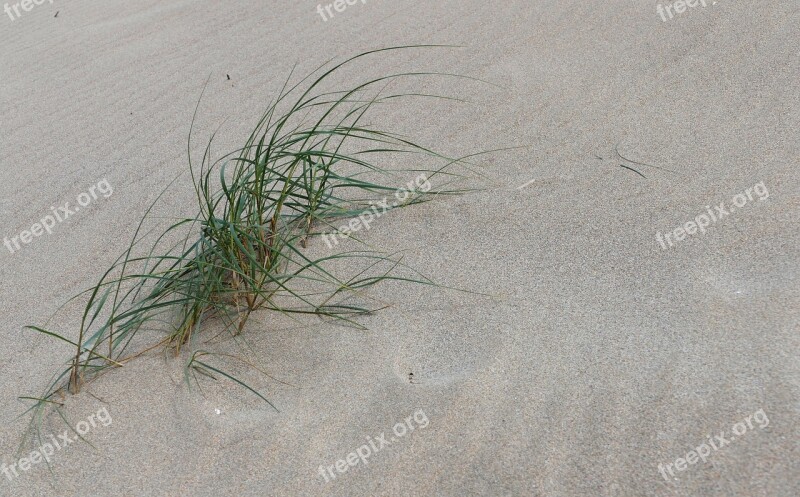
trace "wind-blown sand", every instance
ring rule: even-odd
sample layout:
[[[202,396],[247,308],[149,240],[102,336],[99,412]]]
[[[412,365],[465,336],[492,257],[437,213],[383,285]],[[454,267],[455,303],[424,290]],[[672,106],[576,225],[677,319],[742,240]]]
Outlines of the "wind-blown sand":
[[[71,352],[69,347],[21,328],[43,323],[72,295],[92,284],[125,247],[142,214],[167,182],[186,169],[186,135],[205,78],[211,77],[198,114],[196,149],[222,124],[214,149],[219,154],[239,147],[295,63],[303,75],[327,60],[385,46],[424,43],[461,44],[461,49],[404,52],[359,66],[375,74],[412,69],[464,74],[497,83],[501,88],[464,80],[419,86],[470,99],[470,105],[413,101],[381,112],[381,128],[408,132],[452,156],[517,144],[531,147],[492,155],[486,167],[487,191],[390,212],[364,236],[373,247],[408,251],[406,262],[443,284],[488,295],[392,284],[370,290],[393,307],[361,321],[367,332],[316,322],[303,326],[263,313],[253,317],[244,336],[267,372],[291,387],[229,365],[265,393],[279,413],[229,381],[185,385],[181,359],[150,355],[100,378],[67,402],[67,415],[77,423],[105,406],[114,423],[94,427],[82,442],[54,453],[51,472],[41,463],[10,481],[0,473],[0,496],[222,496],[307,495],[462,496],[796,496],[800,487],[799,237],[799,13],[796,2],[711,2],[663,22],[652,2],[515,1],[359,2],[324,22],[312,2],[56,0],[32,7],[15,20],[0,16],[0,200],[4,237],[13,237],[105,177],[115,190],[13,254],[0,246],[4,319],[0,345],[0,458],[10,466],[27,421],[18,395],[37,395]],[[655,239],[762,181],[769,193],[664,251]],[[667,480],[658,469],[762,409],[770,424],[758,425]],[[319,472],[383,433],[397,440],[328,483]],[[192,214],[194,193],[187,181],[172,188],[156,215]],[[73,305],[55,318],[50,327],[75,338],[81,310]],[[415,431],[396,438],[391,427],[409,417]],[[63,433],[58,418],[48,420],[42,433]],[[222,342],[215,350],[234,352],[236,345]]]

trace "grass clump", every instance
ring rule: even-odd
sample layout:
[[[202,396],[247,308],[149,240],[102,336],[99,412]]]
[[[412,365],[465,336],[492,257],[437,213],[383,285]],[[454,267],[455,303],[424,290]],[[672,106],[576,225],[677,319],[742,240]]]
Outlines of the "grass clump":
[[[77,297],[87,298],[76,342],[38,325],[28,328],[71,344],[76,352],[41,397],[31,398],[39,410],[48,405],[58,405],[57,399],[65,390],[75,394],[92,378],[154,348],[163,346],[177,354],[186,347],[190,352],[185,371],[213,377],[224,376],[267,400],[245,383],[212,365],[207,358],[215,354],[194,347],[195,339],[208,322],[235,336],[243,332],[252,313],[258,310],[318,316],[356,325],[354,318],[377,309],[356,299],[364,289],[391,279],[431,285],[431,281],[404,265],[400,257],[368,249],[309,256],[308,243],[332,228],[334,222],[367,213],[374,198],[397,190],[393,180],[403,172],[424,172],[436,187],[427,191],[414,191],[400,206],[414,204],[444,193],[460,193],[448,186],[461,177],[452,170],[467,158],[451,159],[403,137],[363,123],[369,109],[402,97],[448,98],[414,93],[389,94],[385,91],[394,81],[436,74],[410,72],[369,79],[346,91],[322,91],[323,83],[358,59],[416,47],[397,47],[363,53],[336,65],[326,64],[291,86],[291,75],[255,127],[243,147],[219,159],[212,161],[210,139],[197,168],[192,162],[189,133],[189,168],[200,211],[195,217],[180,219],[158,230],[146,228],[153,206],[145,213],[127,249],[93,286]],[[412,155],[417,163],[434,163],[432,167],[397,171],[380,167],[375,159],[395,154]],[[334,270],[344,262],[360,269],[345,276]],[[145,330],[158,332],[156,340],[133,340]]]

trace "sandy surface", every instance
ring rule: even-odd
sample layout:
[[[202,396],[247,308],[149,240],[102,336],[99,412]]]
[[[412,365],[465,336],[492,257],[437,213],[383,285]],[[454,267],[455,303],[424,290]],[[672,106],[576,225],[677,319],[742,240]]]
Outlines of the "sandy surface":
[[[42,324],[74,293],[90,285],[125,246],[142,213],[164,184],[186,168],[186,134],[199,92],[211,74],[196,131],[203,138],[222,124],[216,151],[238,147],[295,62],[303,74],[326,60],[377,47],[415,43],[449,43],[464,48],[375,58],[363,71],[386,72],[409,68],[469,74],[505,87],[459,82],[433,88],[470,99],[471,104],[409,104],[386,111],[381,126],[421,136],[425,142],[452,155],[517,144],[531,148],[496,154],[487,161],[488,190],[460,198],[442,199],[383,217],[366,236],[375,247],[409,250],[407,261],[439,282],[489,296],[393,284],[371,290],[394,307],[361,321],[367,332],[318,323],[301,326],[263,314],[252,319],[245,338],[267,372],[292,386],[249,375],[280,412],[228,382],[185,386],[181,359],[148,356],[97,380],[81,395],[67,399],[67,413],[74,424],[105,408],[113,423],[99,423],[84,436],[94,447],[74,443],[54,453],[50,472],[42,463],[10,480],[0,473],[0,496],[484,495],[489,496],[796,496],[800,491],[798,320],[800,299],[798,23],[798,2],[716,2],[662,21],[653,2],[517,1],[359,2],[324,22],[311,1],[55,0],[0,20],[0,197],[3,237],[13,237],[105,177],[114,190],[13,254],[0,246],[0,294],[4,315],[0,345],[0,457],[7,466],[18,462],[15,451],[26,423],[18,396],[38,394],[69,352],[68,347],[21,329],[26,324]],[[769,192],[664,251],[656,238],[760,183]],[[666,479],[657,465],[674,464],[714,434],[741,435]],[[168,195],[158,213],[165,216],[191,211],[191,188],[184,182]],[[67,308],[50,325],[74,338],[79,309]],[[336,463],[372,441],[378,450],[339,474]],[[42,433],[62,434],[63,425],[50,418]],[[392,428],[407,421],[414,430],[397,437]],[[320,475],[320,467],[332,467],[336,479]],[[378,448],[381,433],[391,445]]]

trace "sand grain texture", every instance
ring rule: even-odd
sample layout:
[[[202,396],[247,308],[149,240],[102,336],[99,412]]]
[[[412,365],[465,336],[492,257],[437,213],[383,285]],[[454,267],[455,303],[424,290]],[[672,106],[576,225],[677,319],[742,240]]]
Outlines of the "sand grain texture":
[[[75,444],[53,456],[52,474],[41,464],[10,482],[0,475],[0,496],[359,496],[797,496],[800,489],[798,321],[800,304],[798,189],[800,11],[797,2],[719,2],[662,22],[652,2],[507,1],[359,2],[325,23],[311,2],[54,0],[11,20],[0,16],[0,203],[4,236],[13,236],[104,177],[115,191],[13,255],[0,246],[0,300],[5,305],[0,346],[0,458],[11,465],[24,422],[17,396],[38,393],[70,350],[21,327],[44,322],[68,297],[92,284],[124,248],[142,213],[163,186],[186,168],[186,135],[205,78],[211,77],[197,123],[198,145],[224,122],[214,150],[221,153],[240,146],[296,61],[301,75],[332,57],[342,58],[370,48],[417,43],[448,43],[465,47],[447,51],[406,53],[374,59],[362,69],[377,74],[409,68],[466,74],[498,83],[502,88],[466,82],[424,83],[420,89],[446,91],[472,100],[470,105],[411,103],[381,112],[381,127],[422,136],[425,142],[452,155],[518,144],[531,149],[496,154],[487,162],[488,191],[441,200],[383,216],[366,236],[374,247],[410,250],[405,261],[444,284],[485,293],[489,297],[400,285],[372,289],[395,306],[363,320],[368,332],[315,323],[303,327],[262,313],[252,318],[245,336],[267,370],[293,387],[250,376],[281,412],[226,382],[187,389],[179,361],[151,355],[101,378],[67,403],[71,420],[79,421],[105,404],[114,421],[86,436],[96,448]],[[755,202],[665,252],[655,238],[762,181],[770,198]],[[657,469],[761,408],[769,416],[769,427],[753,430],[667,482]],[[317,473],[422,408],[430,422],[328,483]],[[191,214],[194,194],[186,182],[167,196],[157,215]],[[74,338],[79,315],[75,308],[57,316],[52,326]],[[616,147],[626,158],[672,171],[638,166],[616,156]],[[61,432],[55,421],[43,431]]]

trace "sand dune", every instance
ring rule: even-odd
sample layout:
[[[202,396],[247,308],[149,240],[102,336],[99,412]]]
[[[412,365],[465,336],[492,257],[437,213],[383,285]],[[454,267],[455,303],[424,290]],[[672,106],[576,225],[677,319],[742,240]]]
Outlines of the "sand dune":
[[[685,7],[647,2],[508,1],[358,2],[322,16],[314,2],[55,0],[0,13],[0,202],[4,237],[13,238],[105,178],[113,190],[13,252],[0,246],[4,322],[0,345],[0,455],[5,468],[16,463],[17,476],[0,475],[0,496],[360,495],[405,496],[795,496],[800,488],[798,319],[800,315],[798,119],[800,114],[797,2],[721,2]],[[393,306],[361,321],[367,331],[311,320],[302,325],[263,312],[253,316],[244,337],[265,370],[290,386],[255,375],[248,377],[279,410],[226,381],[185,385],[181,358],[148,355],[92,382],[82,393],[65,400],[71,422],[94,421],[85,439],[53,451],[52,462],[21,470],[16,449],[27,422],[18,396],[38,394],[70,353],[69,347],[21,328],[44,323],[70,296],[91,285],[125,248],[142,214],[166,184],[187,168],[186,139],[200,92],[209,79],[196,122],[197,151],[217,128],[216,153],[239,147],[294,65],[302,75],[328,60],[379,47],[422,43],[453,44],[462,48],[398,53],[359,66],[367,75],[410,69],[463,74],[489,81],[421,82],[419,88],[466,98],[470,104],[413,102],[381,111],[381,127],[415,135],[452,156],[520,144],[530,148],[496,153],[485,160],[486,190],[389,212],[364,235],[373,247],[408,251],[405,261],[438,282],[476,294],[394,283],[371,290]],[[192,215],[192,185],[178,182],[157,208],[156,216]],[[720,204],[734,205],[740,192],[747,201],[700,233],[674,232]],[[71,306],[48,323],[75,340],[80,308]],[[722,432],[732,439],[700,461],[687,454]],[[63,422],[51,416],[41,429],[46,438],[64,433]],[[673,246],[660,245],[656,233],[672,233]],[[237,344],[222,341],[216,350],[234,352]]]

